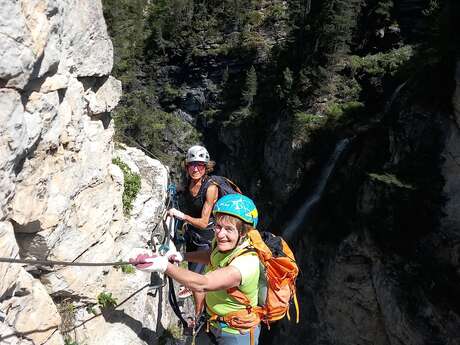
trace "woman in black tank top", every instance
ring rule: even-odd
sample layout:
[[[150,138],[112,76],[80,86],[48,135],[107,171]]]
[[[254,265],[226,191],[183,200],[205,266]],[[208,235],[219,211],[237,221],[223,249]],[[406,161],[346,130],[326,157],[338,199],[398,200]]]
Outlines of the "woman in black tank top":
[[[218,198],[218,186],[207,184],[208,174],[213,171],[215,162],[210,161],[209,153],[204,147],[196,145],[191,147],[188,151],[186,157],[187,187],[184,197],[184,213],[178,210],[173,208],[168,211],[170,215],[182,220],[186,223],[186,230],[185,235],[187,251],[206,250],[210,250],[210,245],[214,236],[212,210]],[[189,269],[200,274],[204,272],[205,264],[189,263]]]

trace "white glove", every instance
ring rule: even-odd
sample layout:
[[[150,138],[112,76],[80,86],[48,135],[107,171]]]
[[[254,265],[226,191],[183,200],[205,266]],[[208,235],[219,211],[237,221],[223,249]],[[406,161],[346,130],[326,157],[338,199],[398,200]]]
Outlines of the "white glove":
[[[174,208],[170,208],[168,212],[169,215],[181,220],[184,220],[185,216],[186,215],[182,212]]]
[[[168,258],[169,262],[174,263],[179,263],[183,261],[183,257],[180,252],[178,252],[173,242],[171,240],[170,242],[168,251],[164,254],[163,255]]]
[[[168,263],[168,258],[165,256],[160,256],[156,254],[151,255],[145,254],[139,254],[136,258],[130,259],[130,263],[140,270],[150,272],[154,272],[163,273],[166,271]]]
[[[174,263],[180,263],[183,261],[183,257],[180,252],[179,252],[176,250],[171,248],[168,252],[165,253],[165,257],[167,258],[169,262]]]
[[[128,254],[124,255],[123,256],[123,257],[126,261],[136,257],[141,254],[145,254],[151,256],[153,253],[154,252],[150,249],[146,248],[142,248],[138,247],[140,248],[133,248],[130,250],[129,250]]]

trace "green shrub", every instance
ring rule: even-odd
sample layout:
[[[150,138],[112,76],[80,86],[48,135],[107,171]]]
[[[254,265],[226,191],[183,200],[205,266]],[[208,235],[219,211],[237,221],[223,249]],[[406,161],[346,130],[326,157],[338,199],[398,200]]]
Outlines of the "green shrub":
[[[163,87],[162,101],[166,103],[174,103],[178,97],[179,98],[181,95],[181,89],[177,88],[169,83],[166,83]]]
[[[266,17],[266,21],[271,22],[276,22],[287,18],[287,9],[285,4],[281,2],[279,3],[275,3],[271,5],[268,9]]]
[[[255,31],[244,30],[241,34],[240,38],[241,42],[241,48],[246,50],[249,51],[263,51],[267,49],[268,45],[267,46],[268,43],[264,37],[259,32]]]
[[[90,314],[96,315],[97,313],[95,307],[94,309],[94,305],[87,305],[86,307],[86,311]]]
[[[131,274],[135,273],[135,269],[133,265],[125,264],[127,265],[122,265],[121,268],[122,272],[126,274]]]
[[[397,178],[394,174],[385,173],[383,174],[369,173],[370,178],[377,181],[382,182],[386,184],[406,189],[415,189],[412,185],[405,183],[404,183]]]
[[[340,104],[336,103],[331,103],[328,107],[326,111],[326,114],[328,118],[333,118],[331,119],[338,120],[341,116],[342,118],[343,112],[344,114],[343,108]]]
[[[371,76],[382,77],[386,75],[394,76],[403,65],[413,57],[414,53],[414,49],[409,44],[400,48],[384,53],[379,53],[362,57],[354,55],[350,57],[349,63],[351,68],[354,72],[363,73]]]
[[[78,343],[70,338],[65,338],[64,343],[64,345],[78,345]]]
[[[247,15],[247,18],[248,22],[251,26],[256,27],[260,26],[263,22],[264,20],[264,16],[262,12],[257,10],[252,10],[254,11],[250,11]]]
[[[204,110],[202,113],[203,118],[205,119],[207,123],[213,123],[216,117],[219,113],[219,110],[210,108],[211,109]]]
[[[291,123],[294,139],[300,139],[307,140],[311,133],[324,125],[326,118],[323,116],[302,112],[298,112],[294,114],[292,124]]]
[[[313,114],[306,113],[302,112],[299,112],[294,114],[295,120],[297,125],[306,125],[310,126],[319,125],[323,123],[323,117]]]
[[[102,292],[98,295],[97,300],[99,305],[101,309],[109,309],[115,307],[117,304],[117,300],[112,295],[112,293],[104,292]]]
[[[133,265],[129,264],[125,264],[121,265],[115,266],[116,270],[121,269],[122,272],[126,274],[131,274],[135,273],[135,269]],[[121,260],[118,261],[121,262]]]
[[[391,12],[394,6],[393,1],[391,0],[390,1],[386,0],[387,1],[379,1],[376,5],[374,9],[374,13],[384,21],[389,21],[391,18]]]
[[[133,202],[139,191],[141,187],[141,179],[139,175],[132,172],[128,165],[121,160],[119,157],[112,159],[112,163],[120,167],[123,173],[124,177],[124,189],[122,198],[124,214],[128,216],[131,211],[133,206]]]
[[[191,124],[180,119],[177,115],[153,108],[153,110],[149,105],[152,101],[145,92],[133,92],[127,96],[130,104],[123,106],[117,106],[114,117],[117,140],[125,143],[131,146],[135,145],[144,148],[153,154],[153,158],[160,160],[164,164],[170,166],[177,166],[179,162],[178,156],[170,153],[177,151],[185,150],[192,145],[200,141],[201,135]],[[132,139],[126,139],[128,137]]]
[[[351,101],[343,103],[336,103],[334,102],[329,105],[326,111],[326,115],[330,125],[344,124],[352,120],[356,120],[362,117],[365,107],[363,103],[356,101]]]

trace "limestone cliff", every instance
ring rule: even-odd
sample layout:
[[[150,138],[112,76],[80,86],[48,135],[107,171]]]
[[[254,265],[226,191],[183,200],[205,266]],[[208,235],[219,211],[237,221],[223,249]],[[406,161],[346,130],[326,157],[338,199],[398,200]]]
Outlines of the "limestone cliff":
[[[92,262],[111,262],[126,258],[131,248],[144,246],[160,216],[166,195],[167,168],[135,149],[125,148],[114,153],[113,126],[109,113],[116,105],[121,95],[121,83],[110,75],[113,62],[113,48],[107,33],[100,1],[50,0],[28,0],[16,1],[2,0],[0,4],[0,257]],[[154,297],[148,297],[145,289],[151,277],[141,272],[127,274],[112,267],[68,267],[28,266],[0,263],[0,344],[63,344],[74,340],[79,344],[143,344],[147,341],[153,342],[170,323],[170,314],[159,301],[166,299],[162,290]],[[111,162],[115,156],[120,157],[132,171],[141,175],[141,188],[130,215],[124,216],[122,201],[124,182],[120,168]],[[90,307],[96,304],[100,292],[110,292],[122,305],[107,313],[93,315]]]

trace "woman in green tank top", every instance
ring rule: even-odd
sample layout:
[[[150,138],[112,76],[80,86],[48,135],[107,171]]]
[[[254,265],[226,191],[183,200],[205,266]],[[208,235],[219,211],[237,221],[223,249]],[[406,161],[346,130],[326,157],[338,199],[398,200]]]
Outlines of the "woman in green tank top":
[[[211,315],[224,316],[229,313],[245,309],[246,305],[239,302],[227,294],[227,289],[236,288],[246,295],[252,307],[257,305],[260,260],[256,254],[250,250],[250,244],[246,235],[250,229],[257,226],[258,217],[257,210],[252,200],[240,194],[229,194],[219,199],[214,207],[213,212],[216,217],[213,245],[211,249],[207,251],[186,252],[183,259],[189,262],[199,262],[207,265],[206,273],[202,275],[174,265],[172,262],[180,262],[182,258],[178,252],[170,252],[163,256],[154,256],[140,255],[131,261],[137,268],[146,271],[164,273],[193,291],[205,293],[206,305],[205,313]],[[196,345],[205,345],[210,344],[219,345],[250,344],[250,334],[230,327],[223,322],[214,321],[209,324],[209,332],[206,332],[207,327],[202,327],[196,338]],[[260,326],[256,326],[255,331],[252,335],[252,343],[257,345],[260,330]]]

